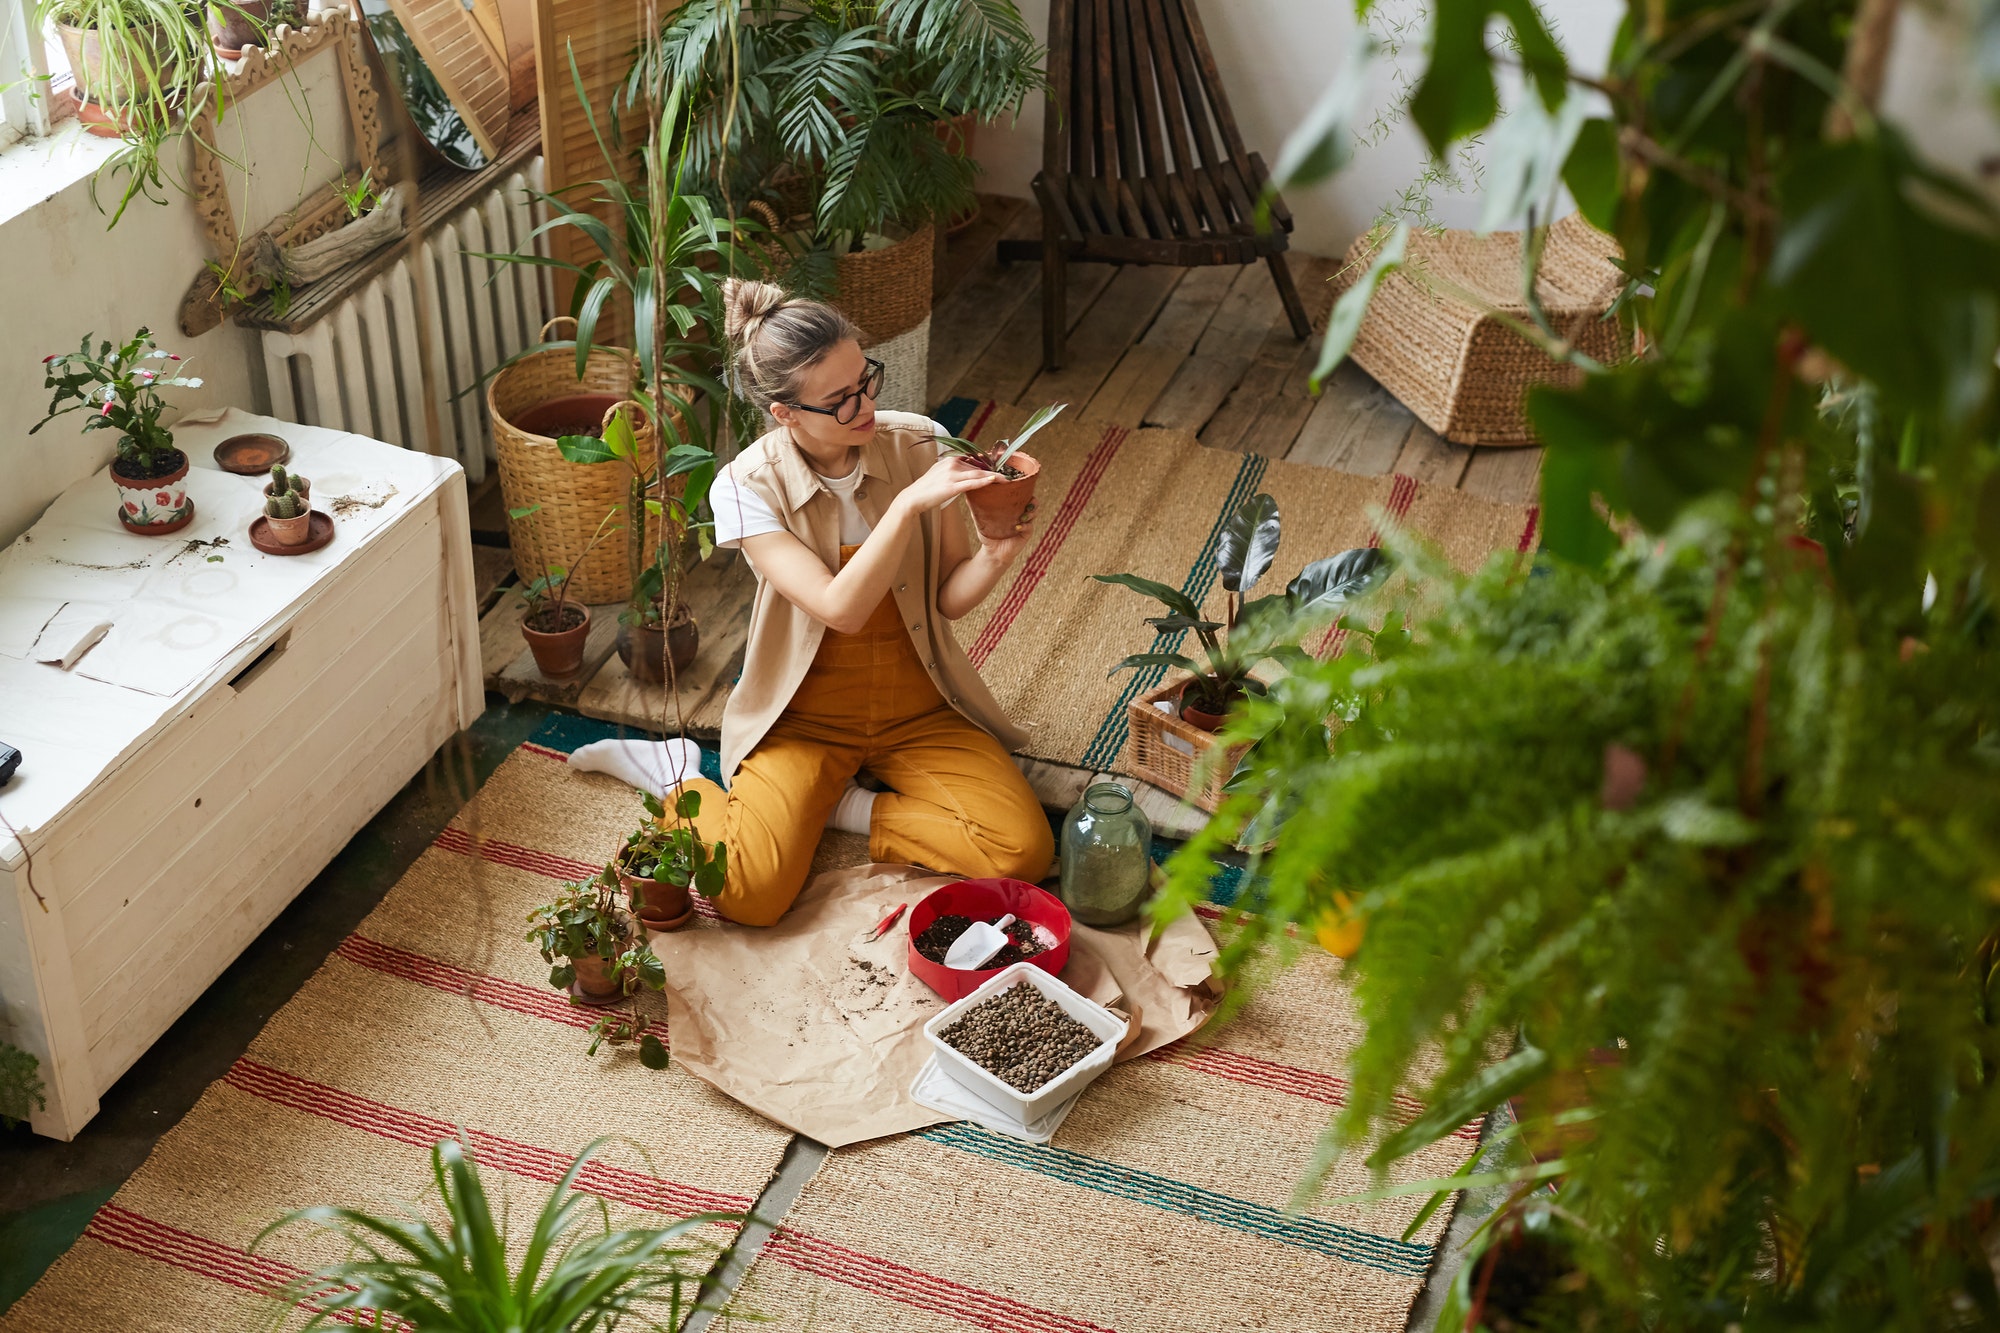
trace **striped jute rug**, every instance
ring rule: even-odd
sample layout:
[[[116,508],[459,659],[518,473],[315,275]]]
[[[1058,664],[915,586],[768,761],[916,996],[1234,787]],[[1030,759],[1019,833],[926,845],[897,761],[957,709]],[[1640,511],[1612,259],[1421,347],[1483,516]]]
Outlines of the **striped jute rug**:
[[[1474,568],[1495,552],[1533,549],[1539,514],[1534,506],[1497,503],[1397,474],[1367,477],[1204,447],[1187,432],[1129,427],[1065,416],[1036,436],[1029,449],[1041,463],[1035,540],[1021,562],[982,605],[955,626],[968,654],[1010,716],[1031,732],[1025,751],[1040,758],[1100,771],[1119,766],[1126,739],[1126,703],[1160,685],[1166,671],[1158,667],[1106,677],[1111,664],[1136,651],[1185,650],[1184,634],[1157,635],[1143,621],[1162,610],[1130,590],[1092,581],[1094,573],[1135,573],[1179,588],[1218,620],[1224,603],[1214,557],[1223,523],[1243,500],[1261,491],[1274,496],[1283,519],[1283,540],[1277,560],[1255,592],[1277,592],[1310,561],[1377,542],[1379,513],[1434,542],[1459,567]],[[1025,419],[1029,409],[955,398],[936,413],[942,425],[975,442],[1003,439]]]
[[[526,913],[557,885],[599,867],[642,813],[636,793],[609,777],[570,771],[563,747],[597,737],[555,734],[510,755],[468,807],[191,1111],[91,1223],[83,1239],[0,1320],[0,1330],[190,1330],[255,1327],[259,1291],[334,1254],[306,1228],[283,1234],[251,1254],[246,1249],[264,1226],[290,1208],[333,1202],[387,1211],[426,1200],[429,1145],[463,1126],[493,1188],[504,1188],[522,1225],[579,1149],[602,1134],[623,1135],[583,1177],[583,1187],[608,1199],[618,1220],[643,1225],[702,1211],[746,1211],[770,1177],[790,1136],[684,1071],[647,1071],[630,1051],[585,1056],[591,1014],[547,987],[545,965],[524,939]],[[838,1270],[868,1272],[879,1258],[843,1251]],[[800,1265],[819,1272],[826,1259],[797,1250]],[[653,995],[645,1005],[664,1027],[664,1005]],[[725,1244],[731,1232],[713,1226],[708,1239]]]
[[[1051,1145],[1039,1148],[961,1122],[835,1152],[823,1164],[739,1294],[740,1306],[776,1318],[775,1328],[1086,1333],[1236,1329],[1401,1333],[1447,1219],[1444,1209],[1407,1241],[1401,1238],[1423,1201],[1413,1196],[1359,1206],[1323,1202],[1368,1187],[1366,1170],[1357,1161],[1340,1165],[1318,1207],[1296,1213],[1286,1207],[1321,1131],[1346,1094],[1344,1058],[1360,1035],[1334,959],[1310,949],[1295,967],[1273,976],[1229,1025],[1115,1068],[1086,1093]],[[791,1261],[793,1247],[830,1241],[888,1260],[894,1277],[808,1272]],[[1465,1162],[1477,1140],[1469,1125],[1399,1167],[1398,1181],[1447,1175]]]

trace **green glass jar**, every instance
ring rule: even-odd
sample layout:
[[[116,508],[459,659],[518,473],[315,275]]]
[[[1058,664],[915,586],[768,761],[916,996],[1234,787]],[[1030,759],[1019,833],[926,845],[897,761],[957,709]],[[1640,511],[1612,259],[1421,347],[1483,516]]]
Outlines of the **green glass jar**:
[[[1120,783],[1093,783],[1067,816],[1061,839],[1060,896],[1076,921],[1090,926],[1117,926],[1134,919],[1150,890],[1152,829],[1147,818],[1134,804],[1132,792]]]

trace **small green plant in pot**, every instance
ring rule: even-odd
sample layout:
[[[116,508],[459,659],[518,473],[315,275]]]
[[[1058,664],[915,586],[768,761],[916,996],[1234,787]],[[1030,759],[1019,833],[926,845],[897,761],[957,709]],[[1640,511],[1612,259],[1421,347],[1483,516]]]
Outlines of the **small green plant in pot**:
[[[342,1325],[448,1333],[601,1333],[614,1328],[678,1328],[694,1307],[700,1281],[715,1260],[714,1248],[695,1239],[697,1229],[713,1222],[741,1223],[743,1214],[698,1213],[659,1228],[615,1229],[606,1203],[582,1182],[585,1167],[607,1140],[594,1140],[575,1158],[534,1214],[528,1236],[511,1235],[508,1207],[493,1208],[471,1149],[458,1139],[443,1139],[431,1147],[431,1174],[442,1225],[411,1208],[385,1215],[348,1207],[322,1206],[289,1212],[259,1233],[250,1248],[254,1255],[271,1236],[305,1225],[340,1243],[312,1248],[342,1257],[273,1287],[258,1327],[315,1330]]]
[[[527,604],[521,631],[543,676],[551,680],[566,680],[577,675],[581,668],[590,625],[590,609],[568,599],[569,571],[584,562],[599,543],[622,529],[611,522],[616,513],[607,515],[570,568],[544,561],[538,576],[526,584],[515,585],[515,593]],[[540,510],[539,504],[511,509],[508,515],[516,521],[528,521]]]
[[[640,921],[650,929],[671,930],[684,924],[694,911],[690,890],[710,900],[722,893],[727,871],[727,848],[721,841],[709,845],[699,837],[693,822],[700,809],[700,793],[692,790],[675,792],[672,810],[659,798],[647,793],[642,796],[649,819],[631,834],[613,863],[621,885],[626,889]]]
[[[589,1004],[612,1004],[636,994],[641,987],[657,990],[664,986],[664,968],[647,943],[634,916],[620,901],[617,874],[609,867],[588,879],[563,883],[555,899],[531,911],[527,937],[551,966],[550,984]]]
[[[1157,632],[1153,649],[1121,659],[1111,670],[1180,668],[1190,674],[1180,694],[1180,717],[1205,731],[1216,731],[1231,708],[1247,694],[1262,694],[1265,686],[1251,673],[1266,660],[1297,665],[1312,659],[1296,642],[1300,624],[1329,617],[1350,601],[1376,585],[1387,572],[1387,559],[1378,548],[1357,548],[1311,563],[1279,593],[1251,600],[1246,596],[1272,565],[1283,533],[1278,505],[1271,495],[1259,493],[1246,500],[1228,519],[1217,547],[1217,569],[1228,599],[1225,621],[1207,620],[1189,593],[1134,574],[1099,574],[1091,577],[1142,593],[1161,603],[1169,614],[1145,621]],[[1194,632],[1204,657],[1198,662],[1179,650],[1187,633]]]
[[[278,26],[302,27],[306,19],[305,0],[210,0],[208,7],[208,31],[218,54],[228,60],[241,59],[244,48],[250,46],[267,47]]]
[[[51,421],[74,412],[89,410],[82,431],[111,430],[120,431],[110,477],[120,493],[120,519],[129,531],[159,536],[184,528],[194,518],[194,505],[184,486],[189,464],[185,453],[175,446],[173,434],[160,420],[166,406],[162,388],[197,388],[203,380],[180,373],[181,357],[158,348],[144,327],[120,345],[101,340],[93,351],[91,335],[85,335],[77,352],[45,356],[45,388],[53,391],[47,414],[29,432],[34,434]]]
[[[271,472],[272,480],[265,488],[265,524],[273,539],[282,545],[297,546],[305,544],[310,538],[312,511],[309,498],[310,480],[277,465]]]
[[[1006,480],[968,492],[965,497],[982,538],[1001,539],[1012,536],[1033,502],[1036,481],[1040,468],[1039,461],[1020,451],[1031,437],[1053,421],[1068,404],[1056,404],[1038,409],[1015,435],[989,450],[953,436],[937,436],[938,442],[945,449],[981,469],[997,473]]]

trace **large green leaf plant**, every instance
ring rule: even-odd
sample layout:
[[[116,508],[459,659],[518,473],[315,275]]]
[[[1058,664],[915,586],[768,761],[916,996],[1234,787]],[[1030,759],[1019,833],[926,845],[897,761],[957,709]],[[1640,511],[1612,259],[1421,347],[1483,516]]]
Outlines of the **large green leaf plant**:
[[[1492,130],[1491,221],[1528,216],[1527,291],[1561,183],[1618,246],[1629,283],[1615,306],[1643,350],[1615,366],[1588,362],[1530,300],[1520,331],[1585,373],[1575,389],[1536,391],[1529,411],[1545,446],[1542,551],[1464,576],[1401,534],[1386,537],[1408,579],[1394,611],[1351,620],[1346,653],[1296,669],[1241,704],[1223,737],[1258,742],[1222,811],[1174,861],[1163,913],[1204,892],[1214,856],[1266,810],[1288,811],[1224,947],[1224,968],[1248,975],[1330,922],[1358,928],[1347,972],[1366,1030],[1319,1164],[1362,1153],[1392,1192],[1498,1187],[1501,1208],[1478,1232],[1439,1329],[1928,1330],[2000,1327],[2000,1286],[1989,1258],[2000,1208],[2000,636],[1990,592],[2000,554],[1995,352],[2000,343],[2000,216],[1978,190],[1938,169],[1873,108],[1897,6],[1872,0],[1760,0],[1632,6],[1601,75],[1578,74],[1526,0],[1439,0],[1410,116],[1435,152]],[[1446,1182],[1386,1179],[1410,1153],[1512,1100],[1520,1146]],[[1337,86],[1274,174],[1294,187],[1337,169],[1349,131]],[[1360,281],[1335,311],[1324,364],[1338,362],[1375,284]],[[1520,104],[1495,127],[1502,66],[1524,74]],[[1376,280],[1400,265],[1407,233],[1378,249]],[[1397,1110],[1406,1095],[1431,1107],[1413,1122]]]

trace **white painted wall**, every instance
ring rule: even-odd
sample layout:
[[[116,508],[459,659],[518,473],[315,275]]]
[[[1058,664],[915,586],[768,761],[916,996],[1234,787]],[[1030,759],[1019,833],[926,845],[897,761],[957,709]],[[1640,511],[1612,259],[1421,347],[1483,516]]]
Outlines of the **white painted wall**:
[[[1358,36],[1352,0],[1198,0],[1200,13],[1247,147],[1273,162],[1288,133],[1317,101]],[[1374,221],[1379,211],[1422,174],[1427,155],[1419,136],[1406,125],[1398,125],[1377,145],[1360,149],[1346,171],[1317,189],[1286,194],[1295,222],[1292,247],[1307,253],[1337,255]],[[981,189],[1025,197],[1041,160],[1042,105],[1030,105],[1014,126],[981,126],[976,148],[986,174]],[[1580,69],[1601,69],[1623,7],[1612,0],[1545,0],[1541,7]],[[1477,222],[1478,196],[1437,194],[1435,217],[1446,226],[1472,226]],[[1423,0],[1377,0],[1378,23],[1410,22],[1422,31]],[[1375,70],[1371,116],[1394,102],[1394,69],[1384,61]],[[1048,0],[1018,0],[1027,20],[1046,39]],[[1413,43],[1403,63],[1412,71],[1421,67]]]
[[[85,332],[119,341],[144,324],[162,347],[187,357],[189,372],[205,379],[201,389],[171,395],[183,411],[234,405],[260,410],[266,403],[257,334],[230,323],[193,340],[178,330],[180,301],[213,253],[190,199],[176,192],[162,205],[137,200],[113,230],[90,202],[88,179],[75,179],[47,198],[21,208],[19,191],[32,191],[49,176],[74,177],[77,167],[102,158],[105,143],[80,138],[73,127],[51,140],[13,145],[0,158],[0,358],[0,546],[24,532],[63,489],[111,460],[115,435],[108,431],[81,434],[81,412],[28,434],[47,409],[43,356],[75,349]],[[225,117],[218,139],[232,160],[255,167],[256,188],[247,192],[240,167],[228,171],[233,196],[258,226],[336,173],[315,142],[344,153],[348,136],[335,59],[310,61],[298,82],[269,85],[238,105],[242,115]],[[302,168],[310,158],[315,179],[301,190]]]

